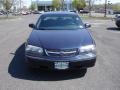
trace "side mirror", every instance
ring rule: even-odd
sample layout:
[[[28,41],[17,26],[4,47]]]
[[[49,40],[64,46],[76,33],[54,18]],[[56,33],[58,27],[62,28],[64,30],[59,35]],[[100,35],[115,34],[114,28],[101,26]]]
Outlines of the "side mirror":
[[[85,28],[90,28],[91,26],[91,25],[86,23],[85,26]]]
[[[29,24],[30,29],[31,28],[35,28],[35,25],[33,24]]]

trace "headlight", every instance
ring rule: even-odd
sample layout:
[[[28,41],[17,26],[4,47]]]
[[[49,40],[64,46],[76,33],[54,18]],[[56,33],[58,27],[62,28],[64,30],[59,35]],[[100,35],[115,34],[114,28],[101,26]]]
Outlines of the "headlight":
[[[84,46],[80,47],[80,53],[96,53],[96,49],[95,45],[86,45],[88,46]]]
[[[26,48],[26,52],[37,53],[42,54],[43,53],[43,49],[40,47],[29,45],[27,45]]]

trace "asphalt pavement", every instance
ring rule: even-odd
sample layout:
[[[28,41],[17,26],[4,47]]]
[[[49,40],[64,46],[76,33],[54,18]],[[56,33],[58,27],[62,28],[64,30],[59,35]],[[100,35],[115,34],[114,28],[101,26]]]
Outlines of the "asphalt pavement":
[[[97,61],[95,67],[90,68],[86,70],[75,71],[71,72],[69,71],[65,72],[59,72],[35,70],[36,71],[29,70],[26,66],[24,62],[24,44],[30,33],[32,31],[28,26],[29,23],[35,23],[39,15],[27,15],[29,16],[24,16],[20,18],[16,19],[4,20],[0,20],[0,90],[120,90],[120,30],[115,26],[114,21],[110,20],[102,20],[90,19],[84,20],[84,22],[93,24],[91,25],[93,26],[89,29],[94,38],[96,42],[98,54]]]

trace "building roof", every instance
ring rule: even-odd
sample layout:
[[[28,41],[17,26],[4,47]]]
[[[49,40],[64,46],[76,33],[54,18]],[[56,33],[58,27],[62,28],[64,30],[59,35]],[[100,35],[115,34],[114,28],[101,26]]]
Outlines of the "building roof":
[[[52,4],[52,0],[48,0],[46,1],[37,1],[38,5],[43,6],[51,6]],[[64,3],[67,4],[71,4],[72,2],[72,0],[65,0]]]
[[[38,5],[43,6],[48,6],[52,5],[52,1],[37,1]]]
[[[62,15],[60,14],[65,15],[63,14],[67,15],[65,14],[70,15],[78,15],[76,13],[67,11],[55,11],[51,12],[46,12],[42,15],[52,15],[50,14],[54,15],[57,14],[58,15]]]

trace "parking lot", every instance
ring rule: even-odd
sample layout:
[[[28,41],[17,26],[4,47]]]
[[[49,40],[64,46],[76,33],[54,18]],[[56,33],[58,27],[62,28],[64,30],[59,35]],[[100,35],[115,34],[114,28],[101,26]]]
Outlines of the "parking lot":
[[[0,90],[120,90],[120,30],[115,26],[114,21],[110,20],[106,20],[88,19],[83,21],[92,24],[92,26],[90,29],[90,31],[94,38],[96,42],[98,54],[97,61],[95,67],[93,67],[85,71],[82,70],[78,72],[68,72],[70,71],[65,72],[61,72],[43,71],[39,70],[33,71],[28,70],[24,62],[24,44],[29,35],[31,31],[31,30],[28,26],[28,24],[36,21],[38,17],[38,15],[27,15],[29,16],[24,16],[20,18],[16,19],[6,20],[0,20]]]

